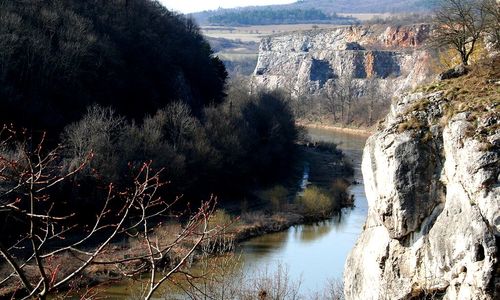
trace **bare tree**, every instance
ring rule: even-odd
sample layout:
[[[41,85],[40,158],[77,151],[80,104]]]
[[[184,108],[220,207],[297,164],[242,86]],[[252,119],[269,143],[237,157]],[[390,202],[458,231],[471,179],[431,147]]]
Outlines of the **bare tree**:
[[[463,65],[468,65],[470,56],[474,51],[481,36],[485,31],[487,15],[486,9],[488,0],[441,0],[441,4],[435,13],[435,17],[434,22],[437,28],[430,42],[436,47],[449,46],[456,50],[459,54]]]
[[[351,77],[345,76],[332,81],[328,84],[324,102],[325,110],[331,114],[335,120],[347,123],[351,123],[351,107],[354,102],[359,98],[360,91]]]
[[[500,2],[493,0],[486,0],[485,10],[487,14],[486,23],[486,30],[491,36],[496,47],[500,49]]]
[[[208,230],[207,224],[209,217],[213,211],[214,200],[203,203],[188,219],[180,233],[168,243],[153,238],[157,218],[165,217],[175,201],[167,202],[157,195],[164,183],[160,181],[160,171],[154,172],[148,163],[144,163],[133,180],[132,186],[124,190],[119,190],[111,184],[107,187],[107,195],[92,222],[82,226],[75,221],[78,212],[56,201],[52,196],[53,189],[70,178],[84,168],[91,158],[91,153],[80,165],[68,173],[61,173],[58,147],[51,151],[44,150],[44,136],[38,142],[28,139],[20,143],[16,141],[19,134],[5,127],[0,132],[0,215],[2,221],[13,220],[17,223],[3,224],[12,228],[0,240],[0,264],[8,265],[11,271],[4,276],[0,275],[0,287],[8,284],[19,285],[23,299],[44,299],[62,289],[66,288],[92,265],[114,265],[125,277],[132,277],[145,272],[150,272],[148,287],[144,293],[144,299],[150,299],[163,283],[182,268],[198,247],[206,238]],[[107,254],[112,241],[125,236],[137,239],[143,247],[131,255],[121,257]],[[188,241],[191,245],[178,261],[165,267],[170,253],[180,244]],[[72,257],[70,266],[61,263],[54,267],[53,261],[66,254]]]

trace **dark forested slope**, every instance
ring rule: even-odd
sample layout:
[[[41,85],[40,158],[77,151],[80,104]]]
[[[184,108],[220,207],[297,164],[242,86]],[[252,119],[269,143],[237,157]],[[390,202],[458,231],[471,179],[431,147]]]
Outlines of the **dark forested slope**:
[[[156,1],[140,0],[60,0],[51,1],[33,0],[0,0],[0,118],[4,121],[9,121],[29,127],[59,130],[65,125],[80,118],[90,104],[110,105],[120,113],[132,118],[142,117],[146,113],[153,113],[170,102],[180,100],[187,103],[196,114],[204,105],[222,100],[226,73],[221,61],[212,56],[212,51],[192,21],[169,11]]]
[[[71,198],[98,198],[85,193],[104,183],[112,182],[123,185],[130,183],[131,175],[147,161],[155,170],[162,170],[163,179],[172,183],[169,187],[172,194],[206,195],[210,193],[231,190],[241,191],[259,181],[271,180],[289,164],[297,134],[293,117],[280,95],[250,95],[246,90],[226,96],[225,92],[226,70],[192,20],[169,11],[156,0],[52,0],[0,0],[0,130],[5,123],[16,129],[27,128],[28,138],[38,139],[46,131],[50,148],[59,143],[57,167],[62,173],[76,169],[91,154],[93,158],[80,173],[77,179],[84,188],[72,192]],[[3,148],[0,142],[0,160],[17,151],[15,146]],[[0,181],[0,192],[5,182]]]

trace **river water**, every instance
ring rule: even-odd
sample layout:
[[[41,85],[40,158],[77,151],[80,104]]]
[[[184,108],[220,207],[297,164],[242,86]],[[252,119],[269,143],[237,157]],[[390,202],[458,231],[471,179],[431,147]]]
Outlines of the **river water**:
[[[239,245],[236,251],[240,251],[240,261],[243,268],[243,274],[251,278],[252,274],[262,274],[263,270],[268,274],[273,274],[281,266],[287,269],[287,274],[292,281],[301,282],[300,293],[305,295],[324,290],[330,280],[341,280],[345,261],[349,252],[353,247],[360,234],[366,218],[368,210],[361,171],[362,153],[367,137],[334,131],[317,129],[309,129],[309,135],[313,140],[335,142],[351,161],[355,171],[353,180],[360,183],[351,186],[350,191],[355,197],[355,208],[343,209],[340,215],[332,219],[314,224],[294,226],[285,231],[254,238]],[[142,283],[138,282],[135,287],[129,283],[119,284],[107,288],[104,295],[112,299],[130,299],[136,290],[140,290]],[[182,293],[172,298],[183,299]]]
[[[342,280],[343,269],[348,253],[353,247],[361,231],[366,219],[368,208],[361,171],[362,153],[367,137],[328,130],[316,129],[310,129],[309,134],[312,139],[337,143],[351,161],[355,170],[354,180],[360,184],[351,186],[350,191],[355,197],[355,208],[344,209],[340,215],[330,220],[310,225],[295,226],[284,232],[270,234],[252,239],[240,245],[241,257],[244,264],[245,273],[250,274],[260,272],[265,269],[269,272],[275,272],[279,265],[286,267],[288,274],[292,280],[301,282],[300,291],[305,294],[323,290],[330,280]]]

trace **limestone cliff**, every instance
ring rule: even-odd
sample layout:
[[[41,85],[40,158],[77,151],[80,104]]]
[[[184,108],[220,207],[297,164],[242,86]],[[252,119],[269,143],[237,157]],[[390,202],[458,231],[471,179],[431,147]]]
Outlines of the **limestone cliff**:
[[[346,299],[499,299],[500,293],[498,253],[500,249],[500,112],[499,60],[488,63],[493,73],[485,71],[488,67],[482,67],[464,78],[440,82],[419,91],[407,94],[392,105],[391,112],[377,133],[368,140],[364,153],[362,168],[369,205],[368,217],[362,234],[347,260],[344,275]]]
[[[356,26],[344,27],[328,30],[315,30],[278,35],[266,38],[261,42],[258,61],[253,78],[253,86],[257,88],[272,89],[280,88],[290,91],[297,96],[302,95],[312,95],[320,93],[332,82],[343,77],[351,78],[360,87],[369,79],[373,79],[387,94],[400,93],[410,87],[414,87],[428,77],[430,56],[428,52],[422,49],[422,45],[428,37],[430,30],[428,25],[418,25],[394,27],[374,26],[368,27]]]

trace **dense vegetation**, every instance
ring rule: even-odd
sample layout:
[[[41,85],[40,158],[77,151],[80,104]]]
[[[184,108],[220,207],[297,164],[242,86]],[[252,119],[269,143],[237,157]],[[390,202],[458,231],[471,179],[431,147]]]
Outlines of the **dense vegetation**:
[[[157,2],[143,0],[77,1],[0,0],[0,119],[28,127],[48,129],[57,131],[71,122],[77,120],[85,113],[87,106],[94,104],[108,105],[127,118],[142,118],[145,113],[153,113],[168,103],[179,100],[187,104],[197,115],[204,105],[222,102],[226,74],[222,62],[215,57],[193,21],[170,12]]]
[[[89,152],[95,154],[84,180],[127,183],[131,170],[138,168],[144,161],[152,160],[152,168],[157,169],[164,168],[162,177],[171,182],[169,190],[172,195],[185,194],[198,198],[207,197],[211,193],[223,194],[241,192],[258,182],[270,181],[287,170],[287,166],[293,156],[293,149],[297,134],[292,114],[279,95],[273,94],[248,95],[241,94],[229,97],[226,103],[205,108],[202,112],[203,118],[195,118],[187,104],[179,102],[169,104],[154,114],[146,116],[140,124],[128,121],[110,108],[95,106],[89,108],[88,112],[80,121],[66,127],[62,139],[65,146],[64,165],[70,170],[81,163]]]
[[[168,11],[156,1],[145,0],[79,1],[0,0],[0,120],[2,124],[14,124],[14,128],[27,128],[34,139],[41,138],[41,132],[47,132],[48,148],[60,143],[58,172],[69,172],[77,168],[92,152],[93,160],[76,178],[77,184],[63,190],[63,196],[82,205],[97,198],[95,187],[112,182],[125,186],[130,183],[133,174],[142,163],[152,161],[152,167],[157,170],[163,169],[162,178],[171,182],[168,189],[171,195],[186,194],[198,199],[205,198],[211,193],[230,192],[241,192],[258,182],[270,180],[281,172],[293,154],[293,147],[297,134],[293,117],[288,107],[278,94],[262,94],[250,96],[245,89],[225,95],[226,70],[192,20]],[[1,155],[16,149],[1,149]]]
[[[352,18],[341,17],[335,14],[327,14],[320,10],[314,8],[302,9],[260,9],[257,8],[249,10],[228,10],[210,17],[208,22],[214,25],[235,26],[260,25],[283,24],[323,23],[340,24],[350,24],[354,22]]]

